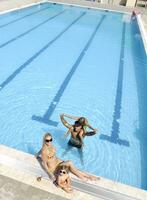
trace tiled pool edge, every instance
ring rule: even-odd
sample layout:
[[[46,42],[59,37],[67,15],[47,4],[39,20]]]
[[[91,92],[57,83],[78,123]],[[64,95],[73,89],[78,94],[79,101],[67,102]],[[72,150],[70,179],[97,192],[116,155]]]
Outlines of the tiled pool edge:
[[[98,3],[94,1],[87,1],[83,0],[85,1],[79,0],[80,1],[72,0],[68,1],[70,0],[46,0],[46,2],[53,3],[61,4],[71,6],[79,7],[83,8],[87,8],[101,10],[108,10],[114,12],[123,13],[127,13],[125,14],[131,13],[131,10],[133,9],[123,9],[125,10],[118,9],[119,7],[114,6],[116,7],[109,6],[105,4],[102,4],[104,5]]]
[[[34,177],[31,173],[25,173],[22,169],[22,171],[12,167],[2,164],[0,164],[0,174],[6,176],[7,176],[13,179],[21,181],[27,184],[27,183],[46,191],[49,191],[56,194],[56,195],[60,195],[65,197],[69,199],[73,199],[75,193],[71,195],[69,195],[55,187],[50,181],[44,179],[41,184],[44,184],[42,185],[36,181],[35,175]],[[117,193],[125,196],[129,196],[131,200],[146,200],[147,198],[147,191],[136,188],[126,185],[119,183],[103,178],[102,177],[98,183],[94,183],[92,184],[96,187],[97,186],[101,188],[104,188],[104,190],[113,193]],[[11,157],[9,158],[14,158],[18,160],[22,160],[25,163],[27,163],[34,166],[34,167],[37,166],[37,162],[33,155],[22,152],[2,145],[0,145],[0,156],[5,155]],[[81,200],[87,200],[92,198],[92,200],[97,199],[104,199],[99,197],[97,198],[91,195],[84,193],[80,193],[80,191],[79,195],[83,196],[78,199]],[[29,181],[28,180],[28,176],[29,178],[30,176]],[[22,180],[19,178],[22,177]],[[77,191],[76,191],[77,194],[79,192]]]
[[[141,34],[144,46],[146,54],[147,56],[147,32],[144,27],[143,21],[140,14],[136,16],[138,17],[137,18],[138,24]]]

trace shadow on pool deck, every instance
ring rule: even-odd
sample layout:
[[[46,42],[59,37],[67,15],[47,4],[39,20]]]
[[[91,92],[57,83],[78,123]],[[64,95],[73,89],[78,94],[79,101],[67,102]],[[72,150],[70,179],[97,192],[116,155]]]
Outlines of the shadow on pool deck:
[[[138,139],[140,142],[141,165],[141,188],[145,189],[146,191],[147,187],[147,160],[146,158],[147,152],[147,106],[147,67],[146,69],[147,63],[147,58],[144,49],[143,44],[140,37],[135,37],[136,35],[140,34],[139,29],[140,28],[136,26],[136,20],[132,21],[132,32],[134,35],[134,36],[132,39],[132,48],[133,54],[134,68],[136,81],[137,89],[138,100],[139,110],[139,128],[136,130],[135,135]]]

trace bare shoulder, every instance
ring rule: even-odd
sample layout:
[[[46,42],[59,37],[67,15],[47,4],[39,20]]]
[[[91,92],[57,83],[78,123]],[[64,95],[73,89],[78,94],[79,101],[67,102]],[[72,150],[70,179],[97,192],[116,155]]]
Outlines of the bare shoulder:
[[[74,129],[75,128],[71,125],[69,129],[69,130],[71,133]]]
[[[43,157],[47,155],[49,152],[47,148],[45,147],[43,147],[41,153],[42,158]]]

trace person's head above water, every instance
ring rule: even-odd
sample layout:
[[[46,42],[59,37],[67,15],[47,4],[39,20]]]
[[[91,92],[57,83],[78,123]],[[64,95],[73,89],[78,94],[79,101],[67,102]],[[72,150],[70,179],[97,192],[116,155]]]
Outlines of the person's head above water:
[[[51,141],[52,143],[53,138],[52,140],[52,135],[50,133],[46,133],[43,138],[43,144],[47,144],[48,145]]]
[[[84,117],[80,117],[77,122],[82,126],[86,125],[86,118]]]

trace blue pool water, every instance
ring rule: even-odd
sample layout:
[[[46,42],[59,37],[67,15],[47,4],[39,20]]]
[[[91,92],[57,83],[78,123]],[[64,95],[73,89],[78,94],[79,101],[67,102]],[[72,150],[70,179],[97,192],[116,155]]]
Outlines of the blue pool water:
[[[54,144],[56,147],[58,156],[65,160],[72,160],[77,167],[88,172],[117,181],[134,186],[145,189],[147,188],[147,163],[146,159],[147,149],[147,108],[146,104],[147,100],[147,58],[145,54],[142,41],[136,20],[132,21],[129,15],[74,7],[55,4],[44,3],[44,4],[34,6],[6,14],[0,15],[0,143],[32,154],[36,153],[41,148],[42,142],[42,138],[45,132],[51,132],[54,138]],[[84,116],[88,118],[91,125],[99,130],[99,134],[92,137],[88,137],[84,139],[85,145],[82,152],[74,148],[69,150],[67,146],[68,139],[63,139],[63,135],[67,130],[61,123],[59,117],[59,113],[65,113],[72,114],[76,116]]]

